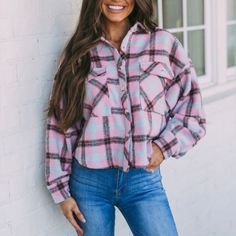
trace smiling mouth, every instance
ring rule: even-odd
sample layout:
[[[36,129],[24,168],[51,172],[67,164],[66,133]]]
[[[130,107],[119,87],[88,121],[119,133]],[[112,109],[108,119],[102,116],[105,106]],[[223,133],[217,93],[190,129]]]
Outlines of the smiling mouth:
[[[112,5],[107,5],[107,7],[109,10],[114,12],[115,11],[121,11],[126,8],[124,7],[126,6]]]

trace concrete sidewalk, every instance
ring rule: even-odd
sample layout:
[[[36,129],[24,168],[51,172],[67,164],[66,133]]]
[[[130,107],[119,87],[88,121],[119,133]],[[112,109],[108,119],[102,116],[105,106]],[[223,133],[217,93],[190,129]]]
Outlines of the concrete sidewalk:
[[[161,164],[161,171],[163,178],[163,184],[166,190],[179,233],[179,236],[236,236],[236,225],[234,223],[236,208],[236,147],[236,95],[234,95],[205,105],[205,109],[207,118],[207,135],[187,154],[178,160],[171,158]],[[118,209],[117,211],[116,236],[121,235],[128,236],[132,235],[127,224]]]

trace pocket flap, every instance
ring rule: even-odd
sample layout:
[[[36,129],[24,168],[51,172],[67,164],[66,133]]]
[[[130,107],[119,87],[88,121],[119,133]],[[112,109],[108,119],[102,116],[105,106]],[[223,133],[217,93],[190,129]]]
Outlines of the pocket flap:
[[[172,80],[174,77],[173,73],[170,67],[166,64],[162,62],[152,61],[140,61],[140,67],[142,71],[152,74],[162,77]]]

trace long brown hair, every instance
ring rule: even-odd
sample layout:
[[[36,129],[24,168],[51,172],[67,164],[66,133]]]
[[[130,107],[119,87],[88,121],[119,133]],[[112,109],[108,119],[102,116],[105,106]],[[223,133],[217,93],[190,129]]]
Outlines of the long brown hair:
[[[84,79],[87,75],[90,69],[90,49],[95,46],[105,31],[104,26],[104,17],[101,10],[102,0],[83,0],[78,25],[74,33],[68,42],[63,51],[60,58],[60,65],[54,77],[54,81],[49,103],[46,111],[48,116],[55,115],[55,117],[59,122],[59,126],[62,130],[66,130],[70,127],[77,121],[81,119],[83,114],[83,104],[85,92],[85,86]],[[156,24],[153,19],[153,5],[152,0],[136,0],[132,13],[128,16],[130,25],[132,25],[137,21],[143,24],[147,30],[155,31]]]

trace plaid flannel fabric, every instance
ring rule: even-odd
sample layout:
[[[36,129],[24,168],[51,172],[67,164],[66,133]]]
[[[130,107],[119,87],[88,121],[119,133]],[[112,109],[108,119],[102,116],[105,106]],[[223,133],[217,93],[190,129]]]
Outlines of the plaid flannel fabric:
[[[55,202],[59,203],[71,195],[68,184],[71,168],[72,158],[77,158],[81,165],[90,168],[103,168],[118,167],[126,171],[131,167],[145,167],[149,162],[153,152],[152,142],[156,143],[162,151],[166,160],[170,157],[179,158],[189,151],[206,133],[206,121],[197,76],[191,60],[186,53],[178,39],[168,31],[159,27],[153,32],[147,31],[140,22],[136,22],[129,30],[123,40],[119,52],[103,35],[96,46],[91,49],[91,68],[86,80],[86,91],[84,103],[84,122],[80,121],[64,133],[59,131],[57,120],[53,117],[47,117],[45,176],[48,188]],[[77,135],[81,136],[76,143]],[[71,151],[74,146],[76,151]]]

